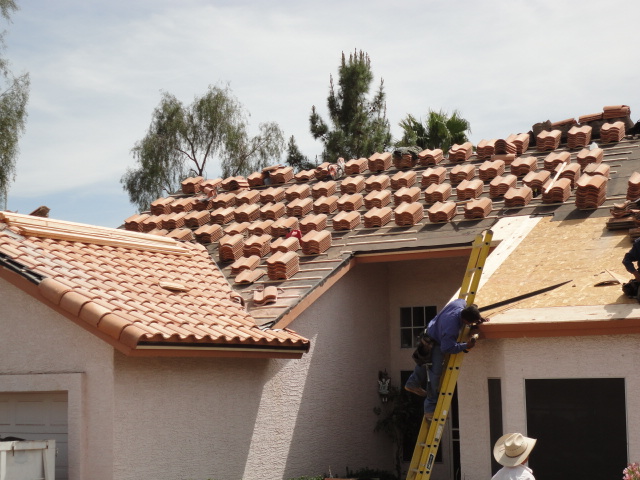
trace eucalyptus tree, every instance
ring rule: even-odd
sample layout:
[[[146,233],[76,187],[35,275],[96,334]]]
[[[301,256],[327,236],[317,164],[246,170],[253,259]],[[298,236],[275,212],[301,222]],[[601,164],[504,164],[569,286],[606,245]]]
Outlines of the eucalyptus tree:
[[[425,120],[417,119],[409,113],[399,124],[403,132],[402,139],[398,142],[398,146],[412,146],[416,145],[423,149],[433,149],[440,148],[446,153],[453,144],[461,144],[468,141],[467,133],[471,133],[470,123],[460,115],[460,113],[455,109],[451,115],[442,110],[437,112],[430,109]]]

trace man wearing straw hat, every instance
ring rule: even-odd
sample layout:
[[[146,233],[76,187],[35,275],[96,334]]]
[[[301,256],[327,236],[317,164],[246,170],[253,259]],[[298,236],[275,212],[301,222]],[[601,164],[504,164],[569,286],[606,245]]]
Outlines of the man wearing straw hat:
[[[492,478],[492,480],[535,480],[531,469],[525,465],[532,450],[537,440],[518,433],[511,433],[502,436],[496,443],[493,450],[493,454],[496,461],[503,466]]]

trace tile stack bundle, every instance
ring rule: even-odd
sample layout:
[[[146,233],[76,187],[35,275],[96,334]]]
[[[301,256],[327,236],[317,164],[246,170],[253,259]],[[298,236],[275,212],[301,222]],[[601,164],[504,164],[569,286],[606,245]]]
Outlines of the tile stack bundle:
[[[582,115],[578,119],[580,124],[585,124],[590,122],[602,120],[603,118],[603,112],[598,112],[598,113]]]
[[[305,198],[303,199],[296,199],[288,203],[286,207],[286,211],[288,216],[292,217],[296,217],[300,218],[312,211],[313,207],[313,198]]]
[[[428,217],[430,222],[434,223],[438,223],[447,222],[453,219],[457,213],[456,203],[451,201],[446,202],[438,202],[431,206],[428,210]]]
[[[277,302],[278,298],[278,293],[283,291],[274,286],[261,286],[253,291],[253,295],[252,302],[254,306],[265,306],[273,304]]]
[[[173,230],[166,235],[167,237],[172,238],[178,241],[188,242],[189,241],[193,241],[195,237],[192,230],[187,228],[179,228]]]
[[[177,213],[188,212],[192,211],[194,206],[194,202],[197,202],[197,199],[192,197],[188,198],[177,199],[170,205],[172,213]]]
[[[303,199],[309,197],[311,194],[311,188],[305,184],[299,185],[294,185],[290,187],[285,190],[285,198],[288,202],[292,201],[296,199]]]
[[[260,218],[260,207],[256,204],[252,205],[244,204],[235,208],[234,217],[235,221],[240,222],[251,222]]]
[[[486,197],[475,199],[470,201],[465,204],[464,209],[464,218],[469,219],[479,219],[486,218],[491,213],[492,209],[492,201]]]
[[[186,213],[182,212],[183,213],[171,214],[167,214],[162,222],[162,228],[166,229],[171,230],[179,228],[184,227],[185,223],[185,219]]]
[[[618,118],[622,117],[626,117],[630,115],[630,107],[625,105],[616,105],[614,106],[605,106],[603,109],[603,118],[606,119]]]
[[[613,142],[619,142],[624,138],[625,134],[625,124],[621,121],[617,121],[613,123],[607,123],[603,124],[600,130],[600,135],[601,141],[606,143]]]
[[[395,151],[393,155],[393,164],[395,168],[400,169],[409,169],[415,167],[417,160],[417,155],[405,152],[404,154],[399,151]]]
[[[248,204],[250,205],[258,203],[260,199],[260,192],[257,190],[245,190],[236,195],[236,205]]]
[[[213,204],[214,198],[203,195],[196,198],[193,204],[193,209],[197,211],[210,210],[215,208]]]
[[[301,240],[302,248],[303,255],[318,255],[328,250],[332,244],[332,238],[330,232],[325,230],[320,231],[311,231],[304,235]]]
[[[183,193],[191,195],[201,192],[203,190],[202,183],[204,180],[204,178],[200,176],[196,177],[191,177],[186,179],[181,182],[181,188]]]
[[[562,132],[559,130],[555,130],[549,131],[543,130],[536,138],[536,147],[537,151],[551,151],[557,149],[559,146],[561,139]]]
[[[329,168],[331,164],[328,162],[324,162],[322,163],[316,167],[315,172],[315,178],[318,179],[325,179],[329,174]]]
[[[372,172],[377,172],[384,171],[389,169],[392,163],[392,156],[391,152],[377,153],[376,151],[372,156],[368,158],[368,169]]]
[[[271,243],[270,247],[271,253],[282,252],[296,251],[300,249],[300,242],[298,238],[293,236],[286,238],[280,237]]]
[[[447,171],[445,167],[440,166],[433,168],[432,167],[428,168],[423,172],[421,180],[421,187],[427,187],[432,184],[439,184],[444,183],[446,177]]]
[[[262,172],[253,172],[253,173],[246,177],[249,187],[255,187],[262,186],[264,185],[264,181]]]
[[[422,204],[417,202],[413,203],[405,203],[400,204],[394,211],[394,220],[396,225],[401,226],[412,226],[416,224],[424,218],[424,212]]]
[[[376,190],[381,191],[387,189],[390,185],[390,176],[384,174],[371,176],[365,181],[365,190],[368,192]]]
[[[281,201],[285,199],[285,189],[281,187],[270,187],[260,192],[260,203],[264,205],[268,203],[276,203]]]
[[[226,192],[228,193],[224,193],[217,195],[212,201],[213,209],[232,207],[236,205],[236,196],[232,193]]]
[[[222,262],[234,261],[243,256],[244,239],[243,236],[238,234],[239,235],[226,235],[221,238],[219,244],[219,257]]]
[[[602,148],[597,147],[593,149],[585,148],[581,150],[578,154],[576,158],[577,162],[583,170],[588,164],[595,163],[599,163],[603,162],[604,152]]]
[[[560,178],[552,184],[550,188],[546,187],[542,194],[542,203],[564,203],[570,197],[571,193],[571,181],[567,178]]]
[[[448,156],[449,162],[463,162],[469,160],[469,159],[473,153],[473,146],[471,142],[466,142],[461,145],[455,144],[449,149]]]
[[[486,140],[484,139],[477,144],[476,148],[476,152],[478,159],[484,160],[489,158],[495,154],[495,147],[497,139]]]
[[[389,204],[391,200],[391,192],[387,190],[379,191],[374,190],[368,194],[364,197],[364,204],[367,210],[375,207],[380,208],[385,206]]]
[[[238,274],[235,278],[235,283],[240,284],[251,284],[255,282],[267,273],[265,270],[256,268],[255,270],[244,270]]]
[[[333,229],[337,231],[346,230],[352,230],[361,223],[360,213],[353,211],[349,212],[343,211],[336,215],[333,219],[332,223]]]
[[[484,184],[482,180],[478,179],[471,180],[464,180],[458,184],[456,189],[456,193],[458,201],[478,198],[482,195],[483,191]]]
[[[491,157],[492,162],[493,161],[500,160],[504,161],[506,165],[510,166],[517,157],[517,155],[515,154],[496,154]]]
[[[575,204],[577,209],[594,209],[603,204],[606,199],[606,190],[608,179],[605,177],[598,175],[596,176],[582,175],[576,183],[576,197]]]
[[[568,164],[560,165],[553,171],[556,173],[562,168],[559,178],[566,178],[570,180],[571,184],[571,188],[574,189],[576,183],[579,178],[581,173],[581,169],[579,163],[572,163]]]
[[[370,209],[363,215],[364,219],[364,228],[373,228],[380,227],[384,226],[391,221],[393,210],[389,207],[374,207]]]
[[[604,176],[608,178],[610,171],[610,165],[605,163],[591,163],[587,165],[583,168],[583,173],[589,175],[600,175]]]
[[[626,198],[628,200],[634,201],[640,198],[640,173],[635,171],[634,171],[628,180],[628,184]]]
[[[213,225],[205,225],[199,228],[194,232],[196,239],[199,243],[205,244],[209,244],[215,242],[220,239],[223,235],[222,226],[215,224]]]
[[[299,220],[295,217],[285,217],[279,219],[272,224],[271,229],[271,235],[273,238],[280,237],[284,237],[288,234],[290,230],[299,230]]]
[[[530,156],[528,157],[517,157],[514,161],[510,166],[510,172],[518,177],[523,176],[532,171],[537,171],[537,158],[534,156]]]
[[[303,170],[294,175],[294,179],[298,182],[308,182],[316,178],[315,175],[315,170]]]
[[[345,194],[340,197],[337,202],[338,210],[347,212],[357,210],[363,206],[363,196],[360,194]]]
[[[274,184],[283,184],[288,182],[292,180],[294,177],[293,167],[287,166],[276,170],[271,173],[271,179]]]
[[[300,220],[300,230],[302,234],[310,233],[308,232],[313,231],[321,231],[325,229],[327,225],[328,215],[320,213],[322,214],[314,214],[308,215],[304,218]]]
[[[220,184],[221,188],[226,191],[233,191],[241,189],[247,189],[249,186],[248,182],[245,177],[241,176],[237,176],[235,177],[230,177],[223,180]]]
[[[360,175],[354,177],[350,177],[343,180],[340,186],[340,192],[343,194],[352,194],[362,192],[365,188],[365,178]]]
[[[412,171],[399,172],[392,176],[390,184],[393,190],[397,190],[404,187],[409,187],[415,184],[417,179],[417,175],[415,171],[411,170]]]
[[[200,227],[209,223],[211,219],[210,211],[195,211],[188,213],[185,217],[185,225],[190,228],[194,228],[195,229]]]
[[[163,215],[158,216],[154,215],[147,218],[141,220],[142,233],[143,232],[147,233],[157,228],[161,228]]]
[[[295,252],[277,252],[267,259],[267,274],[270,280],[286,280],[298,273],[300,267],[299,262],[299,255]]]
[[[323,181],[319,182],[312,187],[312,196],[315,200],[321,197],[328,197],[336,193],[337,189],[337,185],[335,181]]]
[[[444,152],[440,149],[425,149],[418,154],[418,160],[420,165],[425,166],[432,165],[436,165],[441,162],[444,158]]]
[[[248,235],[254,235],[271,234],[272,227],[274,220],[265,220],[252,223],[248,229]]]
[[[352,159],[348,161],[345,165],[345,175],[353,175],[360,174],[366,171],[368,167],[368,158],[360,158],[358,159]]]
[[[475,166],[471,164],[460,164],[455,166],[450,170],[449,174],[449,178],[452,184],[456,185],[464,180],[469,180],[473,179],[476,175]]]
[[[248,257],[242,257],[237,260],[231,264],[231,275],[236,276],[240,273],[245,270],[254,270],[260,263],[260,257],[253,255]]]
[[[518,134],[512,134],[507,137],[506,141],[513,144],[516,149],[515,155],[521,155],[528,150],[530,139],[529,133],[520,133]]]
[[[240,234],[244,236],[244,233],[248,231],[248,229],[251,224],[250,222],[235,222],[224,228],[224,233],[227,235],[233,235]]]
[[[338,207],[338,197],[334,195],[327,197],[321,197],[314,202],[313,207],[313,211],[316,215],[321,213],[328,214],[333,213]]]
[[[399,206],[402,202],[411,203],[416,202],[419,200],[421,193],[420,187],[416,186],[410,188],[404,187],[395,192],[393,196],[395,206]]]
[[[479,179],[483,181],[489,181],[496,177],[504,174],[506,166],[504,160],[486,160],[479,168]]]
[[[246,240],[244,244],[243,251],[243,255],[246,257],[253,256],[257,256],[259,259],[269,253],[271,245],[271,241],[272,237],[266,233],[261,235],[253,235]]]
[[[517,154],[518,149],[514,143],[506,139],[497,139],[495,146],[495,154]]]
[[[533,197],[533,192],[531,188],[527,186],[523,186],[519,188],[512,188],[507,191],[504,196],[505,206],[507,208],[512,208],[523,207],[529,204]]]
[[[571,161],[571,155],[567,150],[562,152],[552,152],[547,155],[544,159],[543,163],[543,167],[545,170],[554,171],[558,165],[565,164],[569,164]]]
[[[260,218],[263,220],[276,220],[285,215],[286,209],[285,204],[281,202],[276,203],[269,203],[260,208]]]
[[[547,170],[542,170],[534,172],[530,172],[522,179],[522,183],[527,186],[531,188],[535,196],[541,193],[548,185],[551,181],[551,172]]]
[[[147,214],[136,214],[124,220],[124,225],[126,230],[130,231],[143,232],[143,221],[149,219],[151,216]]]
[[[588,125],[584,125],[579,127],[573,125],[567,134],[567,145],[569,149],[573,149],[582,147],[586,147],[591,141],[592,131],[592,127]]]
[[[428,186],[424,193],[425,203],[430,204],[446,201],[451,195],[452,191],[452,186],[446,182],[441,184],[432,184]]]
[[[175,199],[171,197],[166,198],[160,198],[151,203],[150,210],[152,215],[159,215],[166,214],[171,212],[171,204]]]

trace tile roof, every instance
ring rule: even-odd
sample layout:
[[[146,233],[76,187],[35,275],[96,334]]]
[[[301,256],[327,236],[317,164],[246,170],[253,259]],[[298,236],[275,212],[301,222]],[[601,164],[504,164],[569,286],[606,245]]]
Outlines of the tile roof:
[[[130,355],[158,355],[169,354],[192,355],[297,357],[309,348],[309,341],[290,330],[269,329],[258,326],[250,314],[235,300],[236,294],[202,245],[142,233],[97,227],[4,212],[0,212],[0,275],[12,281],[45,303]],[[255,258],[249,267],[256,266],[260,260]]]

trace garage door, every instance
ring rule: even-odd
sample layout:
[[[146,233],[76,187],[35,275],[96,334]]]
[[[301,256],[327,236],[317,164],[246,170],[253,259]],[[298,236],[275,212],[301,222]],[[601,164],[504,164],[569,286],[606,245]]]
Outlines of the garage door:
[[[57,452],[56,459],[56,480],[66,480],[68,476],[67,410],[68,400],[66,392],[46,392],[24,393],[0,393],[0,437],[14,436],[28,440],[55,440]]]

